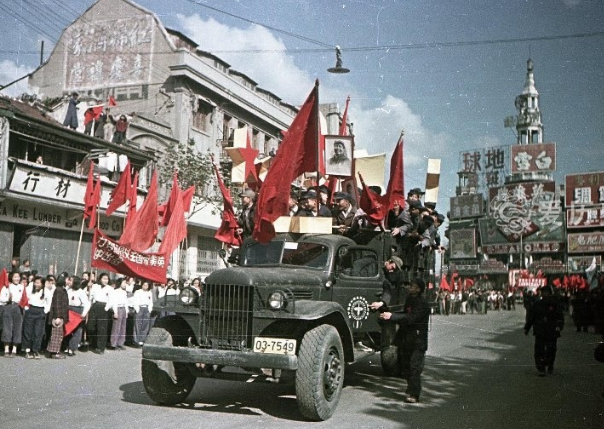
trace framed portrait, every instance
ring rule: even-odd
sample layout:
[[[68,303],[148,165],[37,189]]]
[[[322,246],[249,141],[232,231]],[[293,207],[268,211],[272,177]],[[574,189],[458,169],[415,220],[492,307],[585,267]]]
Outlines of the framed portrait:
[[[325,138],[325,171],[327,175],[339,176],[344,177],[349,177],[353,176],[353,161],[353,137],[349,136],[343,136],[327,135]]]
[[[357,207],[359,206],[359,199],[360,197],[358,191],[358,187],[356,182],[356,178],[352,177],[350,178],[342,181],[341,186],[341,190],[348,193],[352,196],[355,201],[354,205]]]

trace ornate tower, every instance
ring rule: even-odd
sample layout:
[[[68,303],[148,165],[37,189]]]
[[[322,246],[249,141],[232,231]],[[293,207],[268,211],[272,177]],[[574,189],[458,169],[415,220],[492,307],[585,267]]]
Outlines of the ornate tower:
[[[533,71],[533,64],[531,58],[527,62],[527,73],[525,85],[522,93],[516,97],[515,105],[518,112],[516,124],[517,136],[517,144],[528,144],[543,143],[543,125],[541,121],[541,116],[539,106],[539,94],[535,86]]]

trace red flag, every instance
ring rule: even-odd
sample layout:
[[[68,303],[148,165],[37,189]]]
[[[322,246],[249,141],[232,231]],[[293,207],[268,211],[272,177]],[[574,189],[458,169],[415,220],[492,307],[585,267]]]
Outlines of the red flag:
[[[467,290],[472,288],[474,284],[474,280],[469,278],[466,278],[464,281],[464,290]]]
[[[109,96],[108,101],[108,105],[111,107],[117,107],[117,103],[114,97],[113,96]]]
[[[195,193],[195,187],[196,186],[192,185],[181,193],[181,196],[183,200],[183,210],[188,213],[192,209],[190,209],[193,197]]]
[[[104,107],[101,103],[101,105],[91,106],[85,111],[84,118],[84,125],[85,125],[93,121],[97,121],[103,112]]]
[[[456,284],[456,280],[458,276],[458,272],[456,271],[454,271],[451,276],[451,288],[455,289]]]
[[[24,287],[22,293],[20,300],[18,304],[21,308],[24,308],[30,305],[29,304],[26,288],[26,287]]]
[[[442,275],[441,278],[440,289],[446,291],[451,291],[451,288],[447,281],[446,276],[447,275]]]
[[[67,336],[69,335],[79,326],[83,319],[81,315],[75,312],[76,311],[69,310],[68,313],[68,321],[64,326],[64,335]]]
[[[154,171],[147,196],[141,207],[127,224],[123,233],[119,240],[119,244],[132,249],[138,252],[142,252],[150,247],[154,242],[158,232],[157,182],[157,172]]]
[[[115,210],[125,204],[127,200],[131,185],[131,170],[130,163],[129,160],[124,170],[121,174],[117,185],[111,194],[111,199],[106,211],[106,213],[109,217]]]
[[[392,209],[396,201],[402,208],[405,204],[404,183],[403,145],[403,136],[402,132],[392,155],[390,166],[390,176],[387,188],[386,197],[388,200],[388,210]]]
[[[132,184],[128,192],[128,196],[129,206],[126,219],[126,223],[133,218],[136,213],[137,209],[138,184],[139,173],[138,170],[135,174],[133,181],[132,179]]]
[[[187,237],[187,228],[186,221],[184,216],[183,203],[178,185],[173,189],[175,204],[170,216],[170,219],[165,231],[158,253],[159,253],[169,256],[178,246],[181,241]]]
[[[344,136],[348,136],[347,117],[349,104],[350,100],[350,96],[348,96],[346,102],[344,112],[342,117],[342,121],[339,132],[339,135]]]
[[[218,240],[227,244],[236,246],[240,246],[242,242],[241,236],[235,234],[236,229],[238,228],[238,224],[233,207],[233,201],[230,192],[225,185],[216,164],[214,164],[214,168],[218,184],[223,197],[223,205],[222,222],[214,237]]]
[[[318,81],[316,81],[315,86],[294,119],[279,148],[260,190],[257,203],[256,220],[253,236],[258,242],[269,242],[275,235],[273,223],[279,216],[287,215],[289,209],[288,204],[291,184],[295,178],[308,171],[315,171],[317,167],[319,126],[318,119]]]
[[[97,221],[97,217],[98,205],[100,204],[101,196],[101,181],[99,176],[95,182],[95,183],[91,199],[88,203],[91,207],[89,213],[89,223],[88,228],[93,229]]]
[[[358,174],[361,182],[363,191],[361,195],[359,204],[360,208],[364,211],[370,223],[374,225],[378,225],[384,219],[385,215],[383,208],[384,207],[382,202],[380,196],[375,195],[368,187],[364,181],[362,176],[360,172]]]
[[[176,200],[181,198],[181,191],[179,187],[178,180],[178,174],[175,170],[173,177],[173,182],[171,192],[167,202],[164,205],[164,211],[160,225],[161,226],[167,226],[173,211],[176,205]]]
[[[9,282],[8,273],[6,269],[2,269],[2,270],[0,273],[0,291],[5,287],[9,285]]]

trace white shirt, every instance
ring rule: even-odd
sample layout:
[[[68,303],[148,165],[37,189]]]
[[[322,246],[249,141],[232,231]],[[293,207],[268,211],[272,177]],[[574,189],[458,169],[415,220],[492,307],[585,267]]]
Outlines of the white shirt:
[[[137,314],[139,311],[141,306],[147,306],[150,313],[153,308],[153,299],[151,290],[147,290],[139,289],[134,293],[133,300],[133,305]]]
[[[109,285],[103,286],[96,283],[92,285],[90,292],[90,300],[94,303],[99,302],[108,303],[109,297],[113,291],[113,287]]]
[[[128,304],[127,293],[124,289],[120,288],[114,289],[109,298],[108,304],[106,309],[112,309],[114,313],[118,313],[118,308],[123,307],[121,308],[126,308]]]
[[[49,289],[45,287],[44,298],[45,302],[44,307],[44,311],[45,313],[49,313],[52,302],[53,294],[54,296],[54,292],[56,289],[56,285],[51,285],[53,286]]]
[[[17,303],[21,300],[22,294],[25,288],[21,283],[17,284],[11,283],[7,287],[3,287],[0,293],[0,305],[5,305],[10,302]]]
[[[69,302],[69,306],[83,306],[83,311],[81,315],[83,318],[88,314],[91,304],[89,299],[84,289],[79,289],[77,290],[69,289],[67,290]]]
[[[47,290],[43,288],[39,291],[34,293],[34,289],[33,284],[26,287],[26,292],[28,299],[29,306],[26,309],[32,306],[37,307],[46,307],[46,296],[42,296],[43,294],[46,295]]]

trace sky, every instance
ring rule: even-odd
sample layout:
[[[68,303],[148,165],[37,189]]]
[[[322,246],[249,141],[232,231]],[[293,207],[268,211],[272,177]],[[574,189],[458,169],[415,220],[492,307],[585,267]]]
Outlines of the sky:
[[[349,119],[354,124],[355,146],[372,154],[386,152],[388,161],[401,131],[405,129],[405,188],[424,187],[428,158],[441,158],[441,173],[438,209],[445,212],[458,184],[459,152],[516,143],[515,130],[504,127],[504,117],[517,114],[513,103],[524,87],[527,59],[532,58],[544,127],[544,142],[556,142],[558,164],[555,179],[562,183],[565,174],[604,170],[604,0],[507,0],[503,2],[474,0],[142,0],[136,2],[156,14],[165,26],[180,31],[198,43],[203,50],[210,51],[288,103],[299,106],[311,90],[316,78],[320,81],[320,102],[336,102],[343,108],[347,96],[351,96]],[[5,29],[0,37],[0,86],[24,75],[40,63],[40,40],[44,40],[46,58],[63,29],[92,4],[93,0],[0,0],[0,25]],[[326,69],[335,66],[335,45],[341,46],[343,65],[352,71],[347,74],[330,74]],[[2,91],[13,96],[27,91],[25,80]]]

